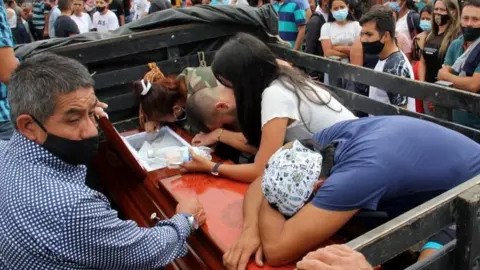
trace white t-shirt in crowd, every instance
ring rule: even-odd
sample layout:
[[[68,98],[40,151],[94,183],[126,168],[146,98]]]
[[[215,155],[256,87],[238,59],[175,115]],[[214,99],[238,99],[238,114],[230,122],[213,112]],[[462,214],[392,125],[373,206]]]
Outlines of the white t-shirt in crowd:
[[[61,12],[58,7],[59,6],[56,6],[52,8],[49,15],[49,23],[48,27],[49,35],[50,38],[55,38],[55,27],[54,27],[56,19],[60,16],[61,16]]]
[[[413,69],[408,59],[404,53],[399,51],[392,54],[385,59],[380,59],[377,63],[374,70],[377,71],[387,73],[398,76],[414,79]],[[403,96],[399,94],[393,93],[388,93],[384,90],[376,88],[377,87],[370,86],[369,91],[369,98],[385,103],[390,104],[401,106],[406,104],[409,111],[416,112],[415,100],[414,98]]]
[[[328,22],[328,12],[323,11],[323,8],[322,10],[319,4],[316,8],[315,12],[317,12],[323,16],[325,20],[325,22]]]
[[[399,32],[407,36],[407,37],[411,37],[410,32],[408,28],[408,24],[407,21],[408,15],[410,12],[409,10],[405,15],[397,20],[396,25],[396,32]]]
[[[71,17],[73,21],[77,24],[80,34],[83,33],[89,32],[93,27],[94,29],[91,17],[86,13],[82,12],[81,16],[72,15]]]
[[[109,10],[107,10],[107,12],[103,15],[98,12],[98,11],[94,13],[93,18],[93,28],[97,28],[97,32],[106,32],[118,29],[119,27],[119,23],[115,13]]]
[[[323,101],[330,101],[329,105],[318,105],[308,99],[309,97],[316,102],[319,101],[318,97],[309,90],[305,90],[306,95],[299,91],[300,101],[300,108],[298,105],[298,99],[295,93],[288,89],[277,79],[272,82],[269,87],[266,88],[262,94],[261,109],[261,115],[262,129],[266,123],[275,118],[288,118],[294,121],[287,127],[285,138],[285,142],[311,138],[313,134],[331,126],[336,123],[347,120],[356,119],[354,115],[328,92],[321,87],[312,83],[309,83]]]
[[[149,1],[145,0],[133,0],[132,5],[132,9],[134,16],[132,20],[135,21],[144,17],[145,17],[145,14],[148,14],[151,4]]]
[[[330,39],[333,46],[341,45],[346,46],[351,46],[356,39],[360,36],[361,28],[360,24],[356,21],[349,21],[344,25],[340,25],[335,22],[328,22],[323,25],[321,29],[321,32],[319,40],[321,41]]]

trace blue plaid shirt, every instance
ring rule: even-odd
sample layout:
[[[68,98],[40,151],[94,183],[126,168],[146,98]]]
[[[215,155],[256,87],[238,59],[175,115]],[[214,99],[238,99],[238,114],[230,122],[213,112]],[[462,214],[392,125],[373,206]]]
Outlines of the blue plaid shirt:
[[[3,0],[0,9],[0,48],[9,47],[14,47],[14,43],[11,31],[8,23],[5,9],[3,5]],[[10,121],[10,111],[7,99],[7,89],[6,84],[0,83],[0,122],[5,122]]]
[[[7,142],[0,141],[0,269],[151,269],[165,266],[176,258],[183,256],[187,253],[186,239],[191,233],[190,225],[185,216],[177,214],[172,219],[159,222],[155,228],[140,228],[132,221],[121,221],[104,195],[85,186],[86,167],[82,165],[75,166],[64,163],[41,146],[18,133],[14,133],[12,139]]]

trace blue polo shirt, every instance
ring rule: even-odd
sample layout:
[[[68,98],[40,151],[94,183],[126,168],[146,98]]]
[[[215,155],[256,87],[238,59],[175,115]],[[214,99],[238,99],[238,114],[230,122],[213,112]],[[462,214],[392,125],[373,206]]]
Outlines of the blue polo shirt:
[[[286,0],[281,3],[277,1],[273,3],[273,7],[278,14],[279,28],[279,34],[282,39],[290,43],[293,48],[298,34],[298,27],[306,24],[306,13],[299,1],[291,0]]]
[[[315,195],[312,204],[317,207],[328,210],[339,211],[358,209],[378,210],[387,212],[392,218],[409,210],[480,174],[480,145],[474,141],[461,134],[430,122],[414,118],[402,116],[386,116],[382,117],[372,117],[342,122],[314,135],[313,140],[324,146],[333,142],[338,143],[334,156],[334,166],[329,177]]]

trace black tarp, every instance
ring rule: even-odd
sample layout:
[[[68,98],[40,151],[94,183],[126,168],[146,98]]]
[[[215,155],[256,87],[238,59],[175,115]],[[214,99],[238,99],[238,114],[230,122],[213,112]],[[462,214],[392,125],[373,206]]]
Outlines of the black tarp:
[[[241,7],[226,5],[217,5],[215,6],[205,5],[187,8],[175,8],[159,11],[137,21],[129,23],[114,31],[107,33],[102,33],[92,32],[78,35],[66,38],[58,38],[40,41],[28,44],[20,45],[15,48],[15,52],[16,56],[22,59],[26,58],[34,54],[74,44],[113,38],[149,30],[194,23],[222,24],[225,25],[231,24],[257,27],[269,35],[278,36],[278,23],[277,14],[270,5],[265,5],[260,8],[248,7]]]

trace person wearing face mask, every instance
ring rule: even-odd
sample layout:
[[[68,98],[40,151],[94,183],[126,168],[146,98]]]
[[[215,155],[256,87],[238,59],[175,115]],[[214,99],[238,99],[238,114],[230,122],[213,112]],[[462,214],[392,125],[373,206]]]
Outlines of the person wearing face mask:
[[[16,69],[9,82],[9,101],[15,132],[10,142],[0,142],[0,212],[2,216],[0,220],[0,258],[0,269],[160,269],[188,252],[186,239],[205,221],[205,214],[198,200],[183,201],[178,204],[176,213],[172,218],[161,221],[151,228],[142,228],[132,221],[121,220],[104,195],[88,187],[85,183],[87,164],[92,162],[98,148],[98,134],[96,118],[106,116],[102,109],[107,105],[98,101],[93,88],[94,82],[87,69],[79,61],[52,54],[38,54],[26,60]]]
[[[324,54],[327,57],[333,56],[340,57],[342,62],[348,63],[351,49],[354,42],[360,34],[361,28],[358,22],[354,20],[351,14],[347,0],[330,0],[328,7],[329,9],[328,22],[323,25],[321,29],[320,40]],[[328,76],[325,76],[324,82],[328,85]]]
[[[480,91],[480,0],[473,0],[471,1],[466,1],[462,10],[460,21],[463,35],[451,43],[447,51],[443,67],[438,71],[438,79],[452,83],[452,86],[459,89],[476,93]],[[480,116],[460,110],[453,110],[453,121],[457,123],[478,129],[480,129]]]
[[[432,19],[433,9],[432,5],[426,5],[420,12],[420,19],[421,17],[420,26],[421,27],[423,32],[419,34],[413,39],[413,43],[412,60],[417,61],[416,65],[417,67],[413,69],[417,71],[419,62],[421,56],[423,52],[423,48],[425,40],[432,28]]]
[[[434,2],[434,7],[432,24],[432,28],[425,40],[423,50],[418,69],[419,80],[431,83],[437,82],[437,76],[438,72],[442,67],[447,50],[450,42],[458,37],[460,28],[458,22],[457,16],[459,8],[457,0],[438,0]],[[433,108],[430,102],[424,102],[424,113],[434,116]]]
[[[113,12],[108,9],[108,2],[105,0],[96,0],[96,11],[93,16],[93,29],[96,29],[97,32],[106,32],[115,30],[119,28],[119,23],[117,17]]]
[[[385,6],[374,6],[368,13],[364,15],[360,21],[362,27],[360,40],[365,53],[379,56],[379,60],[375,66],[374,70],[398,76],[414,79],[413,69],[408,59],[402,51],[397,47],[395,39],[395,22],[392,14],[393,10]],[[370,85],[369,92],[369,97],[378,101],[406,108],[411,111],[415,111],[415,99],[395,93],[390,93]]]
[[[423,53],[423,49],[426,37],[430,33],[432,26],[432,16],[433,10],[432,5],[429,4],[423,8],[420,12],[421,21],[419,26],[422,28],[423,32],[419,34],[415,37],[413,41],[412,56],[412,61],[414,62],[413,71],[414,69],[415,80],[419,80],[419,71],[420,59]],[[416,99],[416,111],[419,113],[425,113],[424,106],[424,101],[420,100],[421,99]],[[430,103],[426,105],[433,108],[433,104]]]
[[[391,0],[387,3],[390,7],[399,13],[398,19],[396,23],[396,31],[404,34],[412,39],[418,34],[422,32],[422,30],[420,27],[420,16],[416,10],[415,4],[413,0]]]

